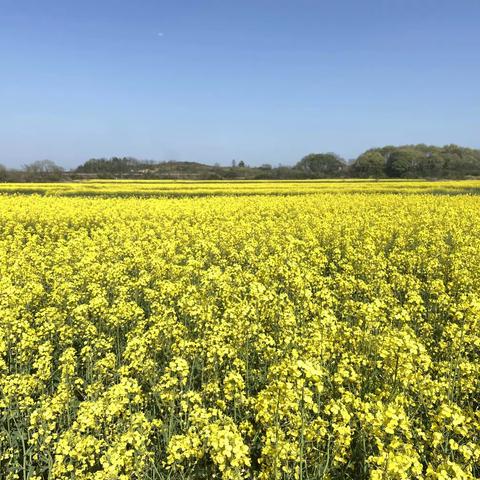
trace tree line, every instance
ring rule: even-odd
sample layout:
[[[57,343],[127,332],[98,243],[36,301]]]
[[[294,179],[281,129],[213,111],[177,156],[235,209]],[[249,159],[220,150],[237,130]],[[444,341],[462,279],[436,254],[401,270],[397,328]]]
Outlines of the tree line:
[[[480,150],[451,145],[441,147],[420,145],[391,146],[369,149],[354,160],[347,161],[334,153],[312,153],[305,156],[293,166],[273,166],[267,163],[260,166],[250,167],[243,161],[233,160],[229,166],[211,165],[193,162],[181,162],[177,161],[159,162],[148,160],[140,160],[130,157],[93,158],[74,169],[67,171],[50,160],[42,160],[31,163],[18,170],[8,169],[0,164],[0,181],[58,181],[79,180],[87,178],[174,179],[208,179],[212,180],[231,179],[310,179],[333,178],[463,178],[480,176]]]

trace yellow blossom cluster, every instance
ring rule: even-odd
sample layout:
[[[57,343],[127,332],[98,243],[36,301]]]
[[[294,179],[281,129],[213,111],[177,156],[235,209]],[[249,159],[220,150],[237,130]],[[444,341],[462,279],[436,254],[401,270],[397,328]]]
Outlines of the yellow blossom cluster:
[[[0,194],[0,478],[8,480],[247,479],[469,480],[480,477],[480,197],[467,193],[454,183],[397,182],[389,193],[389,182],[330,183],[324,192],[320,182],[183,183],[163,182],[47,185],[48,195]],[[472,193],[476,182],[465,182]]]

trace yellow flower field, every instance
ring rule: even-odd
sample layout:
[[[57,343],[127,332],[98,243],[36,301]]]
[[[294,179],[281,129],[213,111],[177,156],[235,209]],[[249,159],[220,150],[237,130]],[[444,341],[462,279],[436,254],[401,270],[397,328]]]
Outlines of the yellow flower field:
[[[122,197],[126,196],[147,197],[185,197],[208,196],[253,195],[263,194],[270,195],[286,195],[324,193],[415,193],[458,194],[465,193],[480,194],[480,180],[459,180],[426,181],[421,179],[400,181],[392,179],[374,181],[362,179],[326,179],[324,180],[290,180],[268,181],[263,180],[235,181],[230,182],[214,180],[210,181],[168,180],[143,180],[139,181],[125,180],[96,180],[79,182],[33,183],[0,183],[0,193],[15,194],[32,194],[60,196],[81,196]]]
[[[74,184],[2,185],[0,199],[0,478],[8,480],[251,479],[472,479],[480,477],[480,195],[480,182],[336,182],[201,182],[89,182]]]

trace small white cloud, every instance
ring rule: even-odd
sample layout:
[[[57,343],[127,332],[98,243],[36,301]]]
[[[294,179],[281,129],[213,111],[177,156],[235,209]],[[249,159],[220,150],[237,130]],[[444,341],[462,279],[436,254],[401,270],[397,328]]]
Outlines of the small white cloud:
[[[156,34],[160,37],[163,37],[164,35],[164,33],[163,32],[159,32]]]

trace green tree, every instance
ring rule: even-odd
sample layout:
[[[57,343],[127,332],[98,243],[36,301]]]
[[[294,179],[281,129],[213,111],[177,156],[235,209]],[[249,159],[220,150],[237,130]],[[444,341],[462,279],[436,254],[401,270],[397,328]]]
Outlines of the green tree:
[[[385,176],[385,160],[383,156],[380,152],[376,151],[368,151],[363,154],[359,156],[355,162],[351,166],[351,170],[353,175],[360,177],[368,178],[370,177],[377,178]]]
[[[444,170],[445,160],[441,154],[436,152],[434,153],[429,153],[419,161],[418,172],[420,176],[425,177],[442,177]]]
[[[6,167],[4,165],[0,164],[0,180],[1,182],[5,182],[7,180],[8,174]]]
[[[327,177],[331,177],[340,176],[344,171],[346,166],[344,161],[337,155],[333,153],[313,153],[304,157],[297,164],[295,168],[303,171],[309,174],[313,174],[314,176]]]
[[[391,153],[387,159],[386,166],[386,172],[389,177],[407,177],[413,173],[415,169],[416,163],[416,155],[411,151],[406,149],[404,150],[399,149]]]

